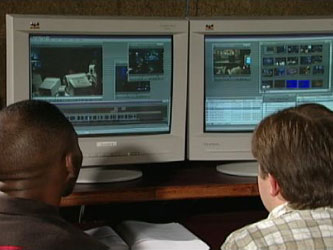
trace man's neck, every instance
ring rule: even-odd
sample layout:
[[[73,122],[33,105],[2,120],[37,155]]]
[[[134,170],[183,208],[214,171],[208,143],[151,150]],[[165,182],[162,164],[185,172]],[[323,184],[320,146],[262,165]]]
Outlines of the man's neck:
[[[54,206],[59,206],[61,198],[61,196],[60,195],[56,195],[56,192],[51,192],[54,190],[48,190],[50,189],[46,186],[38,185],[38,183],[35,184],[37,185],[29,185],[24,181],[13,181],[7,182],[0,182],[0,192],[7,195],[12,197],[28,199],[41,201],[47,204]]]

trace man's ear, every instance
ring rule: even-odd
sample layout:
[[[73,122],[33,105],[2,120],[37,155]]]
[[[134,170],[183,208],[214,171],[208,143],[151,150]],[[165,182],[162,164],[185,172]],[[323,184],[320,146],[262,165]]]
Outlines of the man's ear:
[[[279,195],[280,193],[280,188],[278,183],[275,177],[270,174],[268,174],[269,181],[270,185],[270,192],[271,196],[273,196],[274,197]]]
[[[70,152],[65,155],[65,170],[64,170],[66,175],[64,177],[63,175],[64,186],[63,184],[62,196],[66,196],[72,193],[79,173],[79,169],[80,169],[76,163],[77,163],[75,156],[76,155],[72,153],[74,152]]]
[[[67,178],[70,179],[75,178],[77,174],[77,170],[74,163],[73,154],[70,152],[66,154],[65,158],[67,174]]]

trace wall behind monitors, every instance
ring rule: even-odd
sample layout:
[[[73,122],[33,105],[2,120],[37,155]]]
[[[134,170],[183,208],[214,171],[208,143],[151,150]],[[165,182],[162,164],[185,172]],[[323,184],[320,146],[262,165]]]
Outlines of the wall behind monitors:
[[[322,18],[320,19],[280,19],[258,20],[253,19],[245,20],[236,19],[214,20],[190,20],[190,27],[189,100],[189,138],[188,157],[192,160],[227,160],[236,161],[253,159],[251,153],[250,142],[252,132],[258,123],[266,116],[281,109],[305,103],[314,102],[320,103],[333,109],[332,73],[333,19]]]
[[[138,18],[126,19],[106,17],[68,16],[45,16],[7,15],[7,104],[26,99],[46,100],[57,105],[73,124],[79,136],[79,142],[84,155],[83,166],[173,161],[183,160],[185,156],[185,128],[187,72],[188,21],[179,19],[142,19]]]

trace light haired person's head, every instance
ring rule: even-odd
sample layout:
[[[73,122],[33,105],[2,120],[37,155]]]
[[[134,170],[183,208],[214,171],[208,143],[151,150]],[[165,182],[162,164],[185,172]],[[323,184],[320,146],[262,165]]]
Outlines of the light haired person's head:
[[[333,112],[321,105],[317,104],[305,104],[280,111],[265,118],[258,126],[254,132],[252,140],[252,152],[259,164],[259,177],[265,179],[270,175],[275,178],[279,186],[281,194],[285,200],[289,202],[292,207],[299,209],[314,208],[328,206],[333,207]]]

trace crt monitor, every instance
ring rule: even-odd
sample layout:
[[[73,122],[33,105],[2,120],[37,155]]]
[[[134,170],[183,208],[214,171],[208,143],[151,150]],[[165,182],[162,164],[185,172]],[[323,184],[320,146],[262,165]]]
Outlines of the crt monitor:
[[[7,104],[29,98],[48,101],[58,106],[72,123],[79,137],[79,142],[83,155],[83,166],[88,167],[81,170],[79,181],[88,182],[91,175],[98,173],[99,177],[94,181],[105,181],[108,172],[120,179],[125,178],[129,171],[121,170],[117,172],[104,171],[100,166],[140,163],[149,163],[185,160],[185,128],[187,73],[188,21],[179,19],[136,19],[97,17],[7,15]],[[140,172],[134,172],[134,176],[140,176]]]
[[[256,164],[251,153],[251,135],[257,124],[266,116],[281,109],[311,102],[321,103],[332,110],[333,106],[332,77],[333,19],[327,18],[291,18],[287,19],[232,19],[190,20],[189,109],[189,136],[188,159],[193,160],[207,160],[222,161],[229,164],[218,166],[218,170],[226,173],[240,175],[256,175]]]

